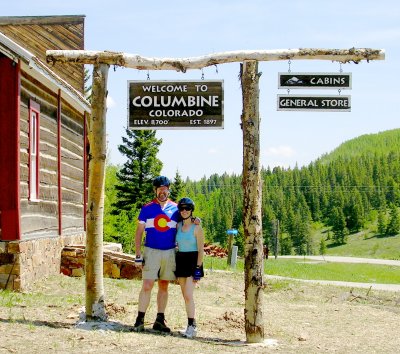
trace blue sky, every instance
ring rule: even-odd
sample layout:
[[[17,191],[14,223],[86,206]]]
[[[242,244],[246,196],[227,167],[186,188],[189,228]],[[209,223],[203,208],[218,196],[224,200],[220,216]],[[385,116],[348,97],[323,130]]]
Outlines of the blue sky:
[[[282,1],[260,0],[206,0],[202,1],[174,0],[157,0],[149,1],[121,0],[117,2],[86,0],[52,1],[36,0],[33,6],[30,0],[11,1],[2,10],[2,16],[67,15],[85,15],[85,49],[90,50],[105,50],[118,51],[150,57],[191,57],[226,51],[256,49],[334,48],[345,49],[352,47],[382,49],[386,51],[386,60],[341,65],[343,72],[352,72],[352,90],[341,93],[351,95],[352,112],[285,112],[276,110],[277,94],[286,94],[286,90],[278,89],[278,72],[288,72],[288,61],[259,62],[260,79],[261,153],[260,161],[263,166],[277,166],[290,167],[307,165],[322,155],[331,151],[343,142],[363,134],[370,134],[399,127],[398,105],[400,101],[399,84],[396,79],[400,77],[400,2],[392,0],[365,1],[292,0]],[[239,62],[204,69],[204,80],[224,80],[224,130],[159,130],[156,135],[163,140],[158,157],[164,162],[163,174],[173,178],[177,170],[185,178],[196,180],[214,173],[242,173],[242,132],[240,128],[241,102],[241,88],[238,80]],[[122,68],[110,69],[108,85],[110,99],[107,117],[107,130],[110,162],[116,164],[125,163],[117,148],[125,131],[127,116],[127,80],[146,80],[148,72]],[[319,60],[292,60],[291,72],[339,72],[340,64]],[[201,70],[191,70],[185,74],[171,71],[149,71],[150,80],[201,80]],[[337,94],[337,90],[327,91],[291,90],[294,94]]]

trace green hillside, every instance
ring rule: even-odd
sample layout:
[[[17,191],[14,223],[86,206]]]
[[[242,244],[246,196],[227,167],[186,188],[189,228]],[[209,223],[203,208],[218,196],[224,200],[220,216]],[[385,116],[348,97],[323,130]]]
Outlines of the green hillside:
[[[263,188],[262,211],[264,240],[273,252],[277,233],[280,254],[317,254],[321,253],[395,259],[399,259],[400,239],[399,235],[400,227],[399,207],[400,203],[400,128],[375,134],[364,135],[343,143],[335,150],[303,168],[285,169],[280,168],[266,169],[262,170]],[[242,252],[243,236],[241,236],[241,216],[242,194],[240,176],[225,175],[213,175],[196,182],[186,181],[186,193],[195,200],[204,223],[208,241],[225,245],[227,239],[225,231],[230,228],[238,228],[240,237],[235,241]]]
[[[340,156],[348,158],[359,156],[365,154],[375,154],[388,155],[392,151],[399,151],[400,147],[400,129],[394,129],[374,134],[366,134],[345,142],[328,154],[323,155],[320,159],[320,162],[327,163],[336,159]]]
[[[362,257],[396,259],[400,259],[400,238],[399,233],[390,237],[384,237],[378,233],[377,218],[372,217],[371,221],[365,225],[361,231],[352,235],[348,239],[346,243],[341,245],[330,245],[326,250],[326,254],[332,255]],[[351,160],[358,157],[367,155],[372,156],[379,156],[386,157],[391,156],[395,157],[400,149],[400,129],[395,129],[373,134],[366,134],[345,142],[328,154],[324,155],[316,161],[324,164],[328,164],[336,160],[341,159]],[[321,239],[326,237],[327,229],[322,229],[315,230],[314,237],[314,242],[320,242]],[[393,171],[398,184],[398,172]],[[399,206],[397,199],[397,207]]]

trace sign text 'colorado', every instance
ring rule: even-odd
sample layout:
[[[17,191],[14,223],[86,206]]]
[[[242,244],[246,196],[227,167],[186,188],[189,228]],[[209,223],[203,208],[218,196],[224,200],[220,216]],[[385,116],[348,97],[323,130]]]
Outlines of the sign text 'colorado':
[[[300,95],[278,95],[278,106],[277,110],[284,111],[291,111],[308,110],[319,111],[342,112],[351,112],[351,96],[339,95],[316,95],[312,96]]]
[[[128,81],[128,128],[133,129],[190,129],[194,128],[209,129],[219,129],[223,128],[223,81],[211,80],[213,81],[148,81]]]

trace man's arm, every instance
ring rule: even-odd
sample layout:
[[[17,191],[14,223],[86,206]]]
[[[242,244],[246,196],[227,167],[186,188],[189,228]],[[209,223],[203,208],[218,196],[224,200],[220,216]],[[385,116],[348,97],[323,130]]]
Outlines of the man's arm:
[[[136,257],[142,258],[141,257],[141,249],[142,239],[145,228],[145,224],[143,223],[138,223],[136,230],[135,237],[135,247]]]
[[[196,225],[200,225],[201,223],[201,219],[198,217],[196,217],[192,216],[191,218],[191,222]]]

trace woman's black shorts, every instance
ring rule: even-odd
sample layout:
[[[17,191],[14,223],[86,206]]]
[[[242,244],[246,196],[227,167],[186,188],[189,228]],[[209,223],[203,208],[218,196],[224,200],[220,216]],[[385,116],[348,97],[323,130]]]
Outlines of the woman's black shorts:
[[[176,267],[175,276],[178,277],[189,277],[193,276],[195,270],[197,265],[198,251],[193,251],[195,252],[177,252],[176,255]],[[200,267],[201,271],[201,276],[204,277],[204,275],[203,266]]]

